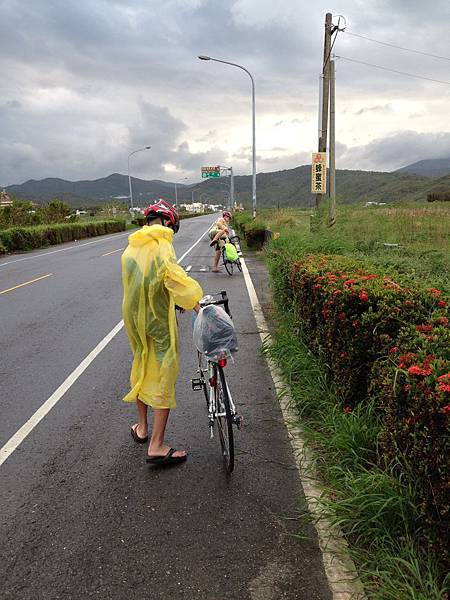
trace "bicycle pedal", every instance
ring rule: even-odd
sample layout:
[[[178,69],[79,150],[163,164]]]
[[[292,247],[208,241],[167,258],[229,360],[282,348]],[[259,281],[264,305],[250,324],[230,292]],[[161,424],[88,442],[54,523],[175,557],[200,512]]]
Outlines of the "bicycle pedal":
[[[203,389],[203,385],[201,379],[197,378],[195,379],[191,379],[191,381],[192,389],[195,391],[200,391]]]
[[[237,425],[239,431],[241,431],[243,428],[244,419],[243,418],[241,415],[236,415],[233,417],[233,421],[235,425]]]

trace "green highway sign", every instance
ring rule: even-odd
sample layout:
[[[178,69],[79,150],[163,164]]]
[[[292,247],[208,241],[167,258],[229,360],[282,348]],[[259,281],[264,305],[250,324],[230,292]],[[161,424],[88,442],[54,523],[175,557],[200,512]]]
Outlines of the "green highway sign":
[[[216,177],[220,177],[220,166],[217,166],[213,167],[202,167],[201,170],[201,174],[202,178]]]
[[[216,177],[220,177],[220,173],[214,172],[209,172],[211,173],[206,172],[202,172],[202,178]]]

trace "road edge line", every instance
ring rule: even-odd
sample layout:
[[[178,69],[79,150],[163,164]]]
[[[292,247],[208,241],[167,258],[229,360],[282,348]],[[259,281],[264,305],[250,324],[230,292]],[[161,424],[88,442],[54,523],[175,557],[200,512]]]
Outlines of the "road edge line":
[[[122,319],[95,347],[69,375],[57,389],[53,393],[13,435],[9,439],[0,449],[0,466],[6,461],[25,439],[58,402],[89,366],[100,353],[118,333],[123,327],[124,323]],[[196,241],[177,261],[178,264],[193,250],[204,237],[211,227],[211,223],[207,229]]]
[[[339,528],[333,527],[329,521],[321,517],[314,525],[317,532],[325,572],[334,600],[361,600],[365,598],[364,589],[354,563],[347,550],[348,546]],[[312,478],[311,473],[315,472],[313,454],[307,449],[301,428],[298,424],[298,417],[292,408],[293,401],[288,386],[285,382],[278,367],[270,357],[265,355],[270,374],[273,381],[285,426],[286,426],[300,480],[304,493],[309,512],[320,517],[318,510],[318,501],[323,493],[320,483]],[[255,318],[258,332],[263,344],[271,341],[270,333],[249,272],[244,258],[241,257],[242,270],[250,301]]]

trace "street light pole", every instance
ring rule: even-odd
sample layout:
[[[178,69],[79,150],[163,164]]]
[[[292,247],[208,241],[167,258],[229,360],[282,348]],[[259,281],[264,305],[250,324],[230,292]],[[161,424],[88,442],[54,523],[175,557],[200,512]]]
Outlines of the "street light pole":
[[[177,184],[181,181],[188,179],[188,177],[184,177],[175,182],[175,207],[178,208],[177,191]]]
[[[130,207],[130,212],[133,208],[133,203],[132,188],[130,170],[130,159],[132,155],[138,152],[151,149],[151,146],[145,146],[147,147],[140,148],[136,150],[131,152],[128,156],[128,177],[129,187]]]
[[[230,167],[221,166],[220,168],[229,172],[230,189],[229,198],[228,208],[230,211],[233,210],[234,206],[234,182],[233,169],[230,165]]]
[[[202,55],[197,56],[201,60],[209,60],[237,67],[246,72],[249,76],[251,80],[252,90],[252,207],[253,217],[256,217],[256,136],[255,113],[255,86],[253,76],[246,68],[241,65],[227,61],[222,60]]]

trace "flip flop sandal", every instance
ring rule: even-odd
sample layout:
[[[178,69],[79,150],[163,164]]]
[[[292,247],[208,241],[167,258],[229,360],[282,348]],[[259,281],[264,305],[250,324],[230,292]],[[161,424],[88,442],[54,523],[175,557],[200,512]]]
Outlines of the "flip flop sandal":
[[[146,460],[147,464],[158,465],[175,464],[183,462],[187,459],[187,454],[183,456],[179,456],[175,457],[173,455],[176,450],[171,447],[165,456],[148,456]]]
[[[146,443],[148,440],[148,436],[146,436],[143,438],[142,438],[137,434],[136,430],[138,426],[138,425],[131,427],[131,434],[133,438],[137,443],[142,444]]]

